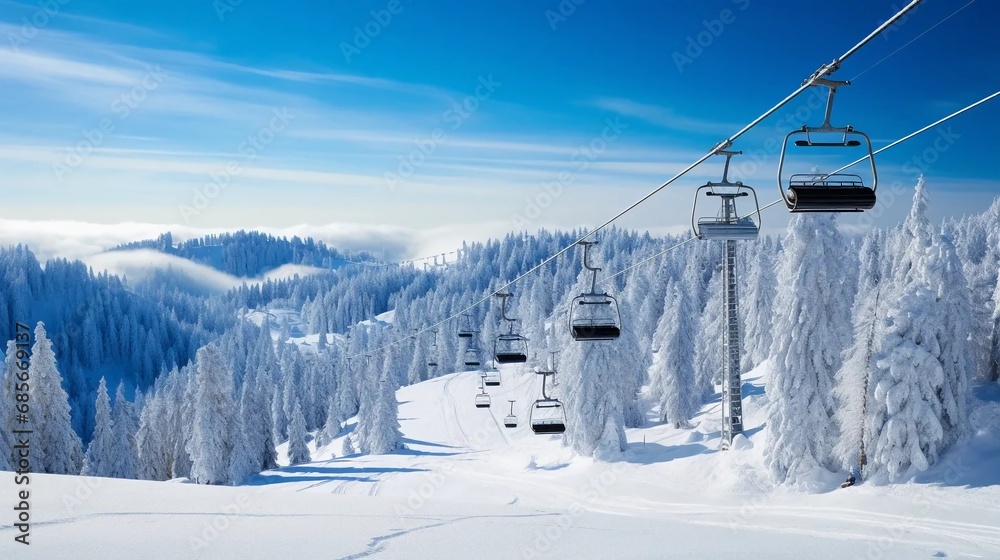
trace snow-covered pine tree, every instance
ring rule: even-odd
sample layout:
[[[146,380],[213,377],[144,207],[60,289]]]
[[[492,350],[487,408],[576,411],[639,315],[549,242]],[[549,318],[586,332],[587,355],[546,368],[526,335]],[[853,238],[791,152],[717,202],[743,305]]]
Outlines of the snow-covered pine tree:
[[[567,416],[567,428],[563,439],[575,452],[603,460],[612,458],[626,449],[624,406],[622,400],[624,379],[620,370],[620,357],[615,341],[574,342],[565,331],[559,331],[562,350],[560,357],[560,385],[565,388],[564,408]],[[583,285],[579,280],[569,296],[580,293]],[[568,298],[563,303],[563,308],[571,304]]]
[[[311,456],[306,440],[306,432],[305,419],[299,402],[295,401],[292,411],[289,427],[288,454],[290,466],[310,462]]]
[[[185,447],[192,460],[191,477],[198,484],[224,484],[229,481],[229,466],[232,447],[232,439],[229,430],[232,416],[235,412],[233,405],[233,383],[232,374],[227,369],[221,352],[216,345],[207,345],[197,350],[196,359],[195,389],[193,410],[194,416],[191,436]]]
[[[654,337],[654,345],[658,350],[654,357],[649,376],[660,406],[662,421],[671,423],[676,427],[683,427],[695,413],[700,400],[700,392],[696,390],[694,379],[694,333],[690,326],[694,323],[695,315],[691,300],[681,288],[678,282],[670,281],[667,286],[663,306],[663,312],[657,325]]]
[[[707,286],[708,298],[703,310],[699,314],[696,320],[698,336],[694,350],[695,377],[694,382],[696,397],[700,400],[714,393],[716,384],[721,383],[722,372],[723,316],[723,290],[721,269],[715,264],[711,265],[714,272]],[[689,291],[696,288],[685,281],[685,288]]]
[[[17,350],[15,341],[9,340],[6,347],[4,367],[0,381],[0,428],[0,471],[13,471],[15,464],[13,452],[14,441],[12,429],[15,425],[16,404],[15,395],[15,385],[17,381],[17,373],[21,371],[17,366]],[[1,303],[0,307],[5,307]]]
[[[96,394],[95,415],[95,423],[92,438],[87,448],[81,474],[87,476],[112,477],[111,465],[114,448],[114,432],[112,424],[111,406],[105,379],[101,377]]]
[[[32,348],[29,372],[31,381],[31,410],[30,423],[33,430],[32,467],[34,471],[55,474],[78,474],[82,466],[83,453],[80,439],[72,428],[68,396],[61,385],[62,379],[58,370],[54,353],[42,322],[38,322],[35,329],[35,342]]]
[[[990,364],[989,379],[995,382],[1000,381],[1000,273],[998,273],[998,281],[992,299],[994,305],[994,309],[992,315],[992,343]]]
[[[776,282],[774,268],[776,263],[777,251],[776,242],[769,236],[746,246],[753,248],[747,254],[756,260],[747,269],[747,291],[740,296],[740,309],[744,324],[743,337],[744,354],[741,366],[744,371],[748,371],[763,362],[769,356],[773,339],[772,321]]]
[[[879,482],[903,480],[935,463],[944,449],[962,438],[966,432],[966,406],[970,352],[968,338],[972,329],[968,321],[974,317],[968,286],[953,246],[947,236],[935,235],[927,217],[928,193],[922,177],[917,184],[912,208],[902,227],[893,237],[893,291],[888,303],[884,329],[876,343],[877,358],[869,393],[865,429],[865,446],[869,453],[868,476]]]
[[[967,434],[969,379],[975,364],[975,353],[970,334],[978,330],[973,323],[976,313],[966,277],[954,246],[949,237],[941,233],[935,240],[929,251],[927,263],[927,279],[930,289],[936,294],[935,313],[937,317],[939,357],[943,370],[943,387],[938,396],[942,406],[941,415],[945,446],[949,446],[963,439]]]
[[[874,346],[881,323],[879,318],[884,315],[884,308],[890,287],[882,283],[881,272],[884,268],[881,249],[887,238],[882,230],[874,229],[865,236],[860,248],[861,262],[858,291],[853,308],[853,344],[846,352],[844,361],[836,376],[835,398],[838,405],[835,415],[839,428],[839,437],[835,449],[835,457],[846,469],[851,470],[858,460],[861,445],[864,440],[863,431],[865,412],[865,405],[874,364]]]
[[[229,461],[228,470],[229,483],[235,486],[241,484],[249,477],[259,472],[259,458],[256,454],[247,433],[241,414],[233,415],[229,431],[232,438],[232,450]]]
[[[316,437],[316,445],[318,449],[327,445],[341,433],[341,416],[336,395],[331,395],[328,402],[325,425],[318,430]]]
[[[840,264],[846,261],[843,239],[836,229],[834,214],[796,214],[791,220],[777,272],[778,290],[774,305],[774,340],[768,389],[768,435],[764,452],[765,462],[777,480],[792,482],[800,475],[829,465],[837,436],[833,416],[835,409],[833,386],[850,334],[850,295],[840,274]]]
[[[133,404],[124,397],[124,386],[121,382],[117,389],[115,397],[112,426],[113,436],[111,446],[112,450],[109,465],[110,476],[117,478],[130,479],[137,479],[137,451],[135,438],[138,430],[138,422]]]
[[[402,436],[398,419],[398,402],[396,396],[395,376],[383,374],[381,379],[377,381],[377,395],[374,407],[374,415],[375,421],[368,435],[368,441],[363,444],[362,452],[370,454],[386,454],[394,452],[401,447]]]
[[[165,427],[167,416],[163,402],[163,385],[158,384],[155,392],[149,393],[140,415],[139,428],[136,435],[136,442],[138,453],[137,473],[139,479],[150,480],[167,480],[170,476],[170,466],[171,460]],[[166,377],[176,375],[176,370],[172,370]]]

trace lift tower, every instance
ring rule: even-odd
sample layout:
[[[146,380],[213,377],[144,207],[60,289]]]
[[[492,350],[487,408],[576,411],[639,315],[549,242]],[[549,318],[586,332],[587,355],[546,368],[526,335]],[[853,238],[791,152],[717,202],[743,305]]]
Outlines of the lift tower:
[[[692,214],[692,226],[696,237],[703,240],[720,240],[724,241],[722,270],[723,276],[723,320],[722,433],[720,448],[726,449],[730,448],[734,436],[743,432],[742,385],[740,366],[741,356],[741,328],[738,307],[737,240],[755,240],[759,232],[759,204],[754,190],[738,181],[730,183],[728,176],[731,158],[743,152],[720,149],[715,153],[726,157],[722,181],[710,182],[698,189]],[[717,216],[696,218],[698,196],[703,190],[707,196],[719,197],[721,206]],[[736,208],[736,199],[752,195],[757,208],[755,212],[740,218]]]

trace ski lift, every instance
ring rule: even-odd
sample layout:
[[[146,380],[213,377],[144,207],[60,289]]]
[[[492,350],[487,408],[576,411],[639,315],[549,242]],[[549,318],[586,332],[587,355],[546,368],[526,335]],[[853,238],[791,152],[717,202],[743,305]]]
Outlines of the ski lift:
[[[427,365],[430,367],[438,367],[437,358],[437,350],[436,335],[438,331],[436,328],[431,331],[434,337],[430,351],[430,357],[428,360]]]
[[[485,386],[501,386],[501,374],[499,370],[494,368],[486,372],[483,377]]]
[[[472,323],[472,316],[468,313],[463,313],[458,332],[458,338],[472,338],[475,334],[475,330]]]
[[[514,323],[516,319],[511,318],[506,315],[506,299],[513,296],[509,293],[497,293],[496,296],[501,298],[501,312],[502,320],[508,322],[508,332],[497,337],[494,344],[494,357],[497,364],[523,363],[527,361],[527,339],[521,335],[514,332]]]
[[[876,202],[876,193],[878,178],[871,141],[867,134],[856,130],[850,125],[836,128],[829,123],[836,89],[842,86],[850,85],[850,81],[837,81],[818,78],[813,80],[812,85],[827,87],[829,91],[823,124],[819,126],[803,126],[798,130],[791,131],[786,135],[779,159],[778,176],[778,186],[784,201],[791,212],[859,212],[873,208]],[[839,173],[824,174],[820,173],[792,174],[785,183],[783,174],[785,157],[790,139],[799,136],[804,137],[793,141],[796,147],[863,148],[867,150],[872,176],[871,187],[866,186],[860,175]]]
[[[510,406],[510,413],[504,419],[504,426],[507,428],[516,428],[518,425],[517,417],[514,413],[513,407],[516,400],[509,400]]]
[[[565,432],[566,424],[562,403],[557,399],[548,396],[545,388],[547,376],[554,372],[537,372],[543,376],[542,389],[542,398],[535,401],[531,409],[529,422],[532,430],[536,435],[559,434]]]
[[[591,266],[588,259],[590,246],[597,242],[580,241],[584,248],[584,268],[592,272],[592,283],[590,292],[581,294],[573,299],[570,309],[569,321],[573,338],[577,341],[590,341],[613,340],[620,336],[621,328],[621,318],[617,300],[606,292],[596,293],[596,277],[601,268]]]
[[[490,408],[491,404],[491,396],[484,391],[480,393],[475,396],[475,408]]]
[[[471,347],[466,349],[465,353],[464,362],[464,366],[477,367],[481,365],[481,363],[477,349]]]
[[[758,236],[759,230],[760,208],[756,193],[753,189],[738,181],[734,183],[727,180],[731,157],[743,153],[739,151],[717,150],[715,154],[727,156],[721,182],[709,182],[697,189],[692,212],[692,227],[695,237],[704,240],[755,240]],[[716,216],[696,218],[698,207],[698,197],[704,189],[707,196],[719,196],[723,205]],[[752,195],[756,211],[746,216],[740,217],[736,210],[736,199]],[[757,221],[751,218],[753,214],[757,216]]]

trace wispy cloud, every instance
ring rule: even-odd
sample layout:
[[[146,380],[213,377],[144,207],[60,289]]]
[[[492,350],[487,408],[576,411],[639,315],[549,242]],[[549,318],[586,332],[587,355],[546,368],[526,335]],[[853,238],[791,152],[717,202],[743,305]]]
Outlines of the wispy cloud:
[[[651,124],[677,131],[692,133],[706,133],[721,134],[734,132],[739,126],[733,124],[679,114],[672,108],[643,103],[629,99],[613,97],[596,97],[585,102],[586,105],[625,116],[639,119]]]

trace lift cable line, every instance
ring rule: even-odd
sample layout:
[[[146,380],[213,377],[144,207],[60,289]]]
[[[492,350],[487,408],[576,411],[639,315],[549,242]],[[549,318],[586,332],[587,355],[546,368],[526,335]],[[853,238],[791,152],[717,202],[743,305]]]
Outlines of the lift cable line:
[[[831,62],[823,65],[805,80],[794,91],[725,140],[718,143],[708,152],[653,190],[600,225],[523,273],[498,288],[495,292],[481,298],[467,307],[423,329],[421,333],[444,324],[456,317],[473,309],[491,299],[495,293],[501,293],[523,279],[570,250],[579,243],[587,240],[688,173],[721,150],[729,148],[733,142],[764,120],[772,115],[804,91],[840,68],[841,64],[922,2],[924,0],[911,0],[909,3],[852,47]],[[379,350],[399,344],[401,340],[393,340],[374,349]]]
[[[1000,96],[1000,90],[917,130],[875,151],[872,155],[876,155],[918,135],[988,101]],[[598,284],[607,282],[680,247],[698,239],[693,236],[641,260],[599,281]],[[778,199],[761,207],[750,215],[756,214],[784,202],[784,199]],[[865,156],[833,172],[835,173],[845,170],[866,160],[869,156]]]
[[[883,62],[896,54],[921,38],[925,35],[953,17],[975,2],[977,0],[971,0],[965,4],[912,39],[855,76],[849,81],[854,81],[869,71],[878,66]]]

